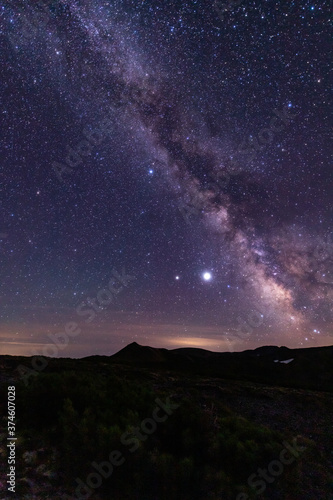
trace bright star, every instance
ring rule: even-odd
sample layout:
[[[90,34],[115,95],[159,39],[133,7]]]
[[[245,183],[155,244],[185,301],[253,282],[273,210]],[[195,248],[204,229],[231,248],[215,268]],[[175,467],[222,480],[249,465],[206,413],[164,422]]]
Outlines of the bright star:
[[[203,275],[202,274],[204,280],[206,281],[210,281],[212,278],[212,274],[209,272],[204,272]]]

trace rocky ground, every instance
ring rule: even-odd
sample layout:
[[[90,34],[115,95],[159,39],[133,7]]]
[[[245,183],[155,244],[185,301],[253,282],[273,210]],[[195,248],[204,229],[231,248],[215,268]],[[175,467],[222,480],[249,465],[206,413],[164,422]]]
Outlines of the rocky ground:
[[[271,386],[257,383],[187,375],[172,372],[141,369],[134,371],[129,367],[118,368],[124,377],[134,376],[139,380],[150,381],[155,391],[165,391],[176,400],[190,398],[208,415],[218,431],[218,419],[221,406],[228,408],[237,415],[244,417],[253,422],[295,437],[301,442],[310,444],[308,457],[302,473],[305,477],[302,500],[332,500],[333,496],[328,484],[333,476],[333,393]],[[65,493],[59,485],[59,479],[55,470],[57,459],[57,448],[49,449],[42,447],[30,449],[25,439],[25,449],[21,449],[20,432],[18,428],[17,435],[17,495],[6,493],[7,469],[6,431],[0,435],[0,480],[1,500],[17,499],[36,500],[48,499],[53,500],[62,499]],[[1,386],[16,383],[13,374],[2,374]],[[271,500],[296,500],[291,497],[282,499],[278,496],[274,497],[274,489]],[[2,416],[2,428],[6,430],[7,424],[6,417]],[[1,414],[5,415],[6,408],[1,400]],[[98,500],[98,492],[93,498]]]

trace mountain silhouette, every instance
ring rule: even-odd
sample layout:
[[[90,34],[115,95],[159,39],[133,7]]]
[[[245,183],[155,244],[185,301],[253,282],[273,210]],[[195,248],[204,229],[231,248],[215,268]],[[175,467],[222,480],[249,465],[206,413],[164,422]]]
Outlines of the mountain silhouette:
[[[320,390],[332,390],[333,384],[333,373],[332,369],[333,353],[333,346],[292,349],[282,346],[264,346],[251,350],[240,352],[214,352],[203,349],[186,347],[174,349],[157,348],[143,345],[133,342],[109,358],[111,363],[150,368],[183,371],[193,374],[212,376],[241,380],[249,380],[267,384],[282,385],[297,387],[309,387]]]

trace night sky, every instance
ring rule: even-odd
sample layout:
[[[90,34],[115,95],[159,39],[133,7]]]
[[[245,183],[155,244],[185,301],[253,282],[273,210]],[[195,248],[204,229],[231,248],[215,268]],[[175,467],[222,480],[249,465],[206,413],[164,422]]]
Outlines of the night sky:
[[[1,84],[0,340],[2,354],[47,354],[72,357],[115,353],[132,341],[156,347],[198,347],[218,351],[239,351],[267,344],[306,347],[333,344],[333,256],[331,135],[329,82],[331,54],[328,1],[219,1],[158,1],[46,0],[42,2],[1,0],[0,48]],[[55,341],[65,329],[76,332],[55,349]]]

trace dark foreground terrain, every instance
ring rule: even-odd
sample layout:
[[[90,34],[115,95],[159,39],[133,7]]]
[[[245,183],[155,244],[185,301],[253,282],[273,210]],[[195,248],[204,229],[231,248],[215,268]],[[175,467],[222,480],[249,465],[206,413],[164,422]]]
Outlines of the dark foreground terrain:
[[[241,353],[213,353],[199,349],[179,349],[171,351],[140,346],[134,342],[112,357],[95,356],[79,360],[46,358],[40,359],[6,356],[0,356],[0,400],[2,420],[0,458],[0,499],[32,499],[161,500],[241,500],[249,499],[294,500],[331,500],[333,496],[332,484],[333,416],[332,373],[333,347],[290,350],[286,348],[266,347]],[[16,386],[16,493],[7,492],[7,386]]]

